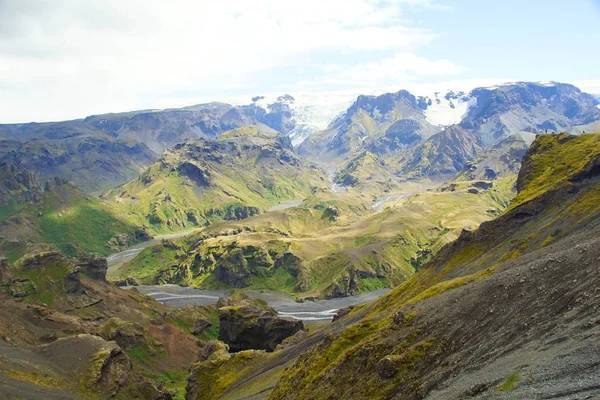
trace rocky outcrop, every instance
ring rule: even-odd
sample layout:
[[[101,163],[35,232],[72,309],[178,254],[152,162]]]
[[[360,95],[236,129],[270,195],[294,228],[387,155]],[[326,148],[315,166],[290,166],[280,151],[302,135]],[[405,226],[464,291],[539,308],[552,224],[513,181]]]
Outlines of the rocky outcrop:
[[[101,330],[101,336],[107,340],[116,342],[120,347],[126,350],[130,350],[138,346],[147,346],[148,343],[144,334],[144,330],[141,325],[121,320],[120,318],[115,317],[108,320],[107,322]]]
[[[192,365],[187,381],[185,400],[207,399],[213,398],[213,386],[217,378],[220,370],[233,356],[229,353],[229,348],[225,343],[214,340],[212,341],[204,342],[199,353],[199,358],[198,362]]]
[[[26,256],[22,261],[21,264],[23,267],[31,270],[38,270],[46,266],[51,265],[55,265],[64,262],[64,258],[59,252],[55,251],[47,251],[45,252],[41,252]]]
[[[177,171],[184,175],[188,177],[199,186],[203,186],[205,187],[210,185],[210,181],[211,177],[209,171],[202,168],[195,163],[191,162],[183,162],[177,167]]]
[[[9,271],[10,265],[7,258],[3,257],[0,256],[0,286],[8,285],[10,282],[10,278]]]
[[[210,314],[207,308],[197,305],[188,305],[176,309],[165,316],[165,320],[175,320],[182,321],[185,325],[189,327],[190,332],[194,335],[202,334],[205,330],[213,325],[211,321],[212,316]]]
[[[238,292],[232,300],[221,302],[221,304],[227,304],[218,309],[220,322],[219,331],[219,339],[227,343],[232,351],[238,351],[252,349],[260,349],[270,351],[274,351],[278,345],[285,339],[304,329],[302,321],[291,318],[285,318],[277,317],[277,312],[263,301],[256,299],[252,299]]]
[[[334,298],[345,297],[355,295],[360,293],[359,282],[360,274],[361,272],[353,268],[349,268],[344,274],[333,283],[325,289],[324,294],[324,298]]]
[[[131,363],[128,357],[116,343],[107,341],[100,337],[87,334],[80,334],[73,336],[59,339],[49,344],[40,347],[39,352],[65,370],[74,373],[82,374],[82,383],[87,390],[99,390],[113,397],[130,377],[132,369]]]
[[[82,273],[93,279],[104,281],[105,280],[108,267],[108,263],[106,257],[90,256],[85,256],[78,259],[77,266]]]
[[[31,171],[14,164],[0,161],[0,206],[9,204],[12,201],[18,204],[23,204],[31,201],[36,202],[40,200],[43,192],[38,175]]]
[[[349,307],[342,308],[337,311],[333,318],[332,322],[335,322],[343,318],[351,312],[354,308],[354,306],[347,306]]]

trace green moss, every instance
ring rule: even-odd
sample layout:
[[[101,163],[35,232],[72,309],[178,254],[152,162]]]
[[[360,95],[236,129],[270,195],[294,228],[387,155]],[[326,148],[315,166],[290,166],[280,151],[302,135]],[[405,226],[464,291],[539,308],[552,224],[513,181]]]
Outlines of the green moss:
[[[251,287],[254,290],[271,290],[289,294],[295,293],[296,278],[283,268],[276,268],[268,276],[257,276],[253,275],[250,279]]]
[[[217,399],[234,383],[246,374],[250,369],[253,366],[268,359],[269,355],[262,351],[248,350],[233,354],[231,357],[217,354],[210,359],[193,365],[191,373],[195,375],[199,389],[198,398],[209,399]]]
[[[347,328],[328,346],[322,352],[313,353],[314,359],[311,361],[309,370],[303,371],[306,375],[303,380],[305,387],[307,387],[318,378],[325,375],[329,369],[334,367],[340,359],[344,358],[345,353],[355,346],[361,347],[361,341],[368,336],[377,332],[378,324],[371,320],[364,320]]]
[[[391,281],[385,278],[373,277],[369,277],[365,278],[359,278],[359,286],[361,290],[365,292],[369,292],[381,289],[389,288],[391,285]]]
[[[600,155],[600,134],[587,134],[576,136],[570,136],[565,134],[557,135],[538,135],[523,162],[522,181],[523,188],[517,195],[508,209],[512,209],[541,195],[551,190],[569,185],[569,179],[582,172],[589,163]]]
[[[65,279],[72,271],[70,266],[65,263],[61,263],[56,265],[49,265],[39,269],[31,269],[19,267],[12,272],[17,277],[27,279],[30,281],[35,289],[30,295],[25,298],[25,302],[36,304],[44,303],[51,305],[60,298],[64,297],[67,292],[67,285]]]
[[[514,390],[520,381],[521,378],[519,373],[514,373],[508,377],[498,386],[498,390],[501,391],[510,391]]]
[[[24,204],[20,204],[15,201],[15,200],[11,198],[8,202],[7,204],[0,204],[0,221],[1,221],[12,215],[17,213],[19,211],[24,207]]]
[[[545,247],[549,245],[554,241],[554,237],[551,235],[550,235],[544,239],[540,244],[540,248],[541,248]]]
[[[137,346],[128,351],[129,355],[143,362],[149,362],[149,361],[151,357],[149,353],[147,348],[143,346]]]
[[[88,361],[88,366],[87,370],[82,379],[83,386],[89,389],[95,386],[101,378],[102,373],[102,369],[105,364],[106,360],[110,357],[111,349],[103,347],[95,353],[91,355]]]
[[[186,382],[189,372],[186,370],[170,370],[156,375],[150,375],[149,377],[154,380],[159,381],[165,384],[166,389],[172,390],[173,389],[177,390],[177,393],[173,400],[185,400],[185,392]]]
[[[11,378],[36,385],[53,389],[64,389],[68,386],[62,378],[54,376],[48,375],[43,374],[31,371],[17,370],[7,370],[2,372]]]
[[[354,242],[354,246],[357,247],[361,247],[377,242],[378,238],[372,235],[363,235],[355,238]]]
[[[495,272],[495,268],[493,267],[471,275],[458,277],[453,279],[441,282],[425,290],[418,295],[409,300],[406,304],[407,305],[413,304],[438,295],[450,290],[463,286],[471,282],[486,278]]]
[[[176,257],[178,251],[174,248],[158,244],[146,248],[137,255],[134,260],[127,262],[116,271],[112,272],[108,278],[112,281],[129,277],[133,277],[140,283],[144,283],[153,284],[159,272],[166,269],[177,262]]]

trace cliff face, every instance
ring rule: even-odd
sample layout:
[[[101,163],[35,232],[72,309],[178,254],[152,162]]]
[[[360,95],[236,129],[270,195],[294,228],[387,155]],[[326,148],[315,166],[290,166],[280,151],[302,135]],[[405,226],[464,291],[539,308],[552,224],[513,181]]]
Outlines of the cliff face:
[[[364,317],[339,333],[330,335],[286,370],[270,395],[271,399],[320,398],[426,398],[439,399],[478,398],[531,398],[536,396],[565,397],[579,393],[594,396],[600,395],[600,390],[593,377],[598,375],[597,357],[600,349],[595,338],[600,331],[594,312],[600,303],[598,263],[600,248],[600,135],[577,136],[555,135],[538,137],[527,154],[519,178],[519,194],[507,212],[473,232],[464,232],[458,240],[440,250],[432,260],[405,283],[372,305],[352,311],[345,319],[363,313]]]
[[[22,208],[26,203],[39,201],[43,193],[43,189],[40,183],[38,175],[29,170],[20,167],[12,163],[0,162],[0,220]]]

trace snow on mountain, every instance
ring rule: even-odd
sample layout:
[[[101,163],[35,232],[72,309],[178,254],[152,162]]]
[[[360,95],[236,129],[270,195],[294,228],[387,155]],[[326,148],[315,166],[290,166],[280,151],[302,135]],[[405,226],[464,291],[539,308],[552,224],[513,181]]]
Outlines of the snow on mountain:
[[[469,109],[477,104],[477,99],[469,93],[476,88],[484,88],[493,89],[519,81],[512,79],[474,79],[470,80],[454,81],[441,83],[421,84],[410,83],[394,87],[362,88],[332,91],[312,92],[291,92],[287,95],[270,93],[251,98],[244,96],[225,100],[234,105],[247,104],[251,102],[269,112],[276,103],[287,105],[291,111],[294,128],[288,133],[294,145],[298,145],[313,133],[325,129],[335,119],[344,113],[356,100],[359,95],[379,95],[404,89],[416,96],[427,105],[424,111],[428,122],[443,129],[448,126],[459,123],[467,114]],[[600,101],[600,80],[571,82],[584,92],[594,94]],[[550,86],[555,82],[540,82]]]

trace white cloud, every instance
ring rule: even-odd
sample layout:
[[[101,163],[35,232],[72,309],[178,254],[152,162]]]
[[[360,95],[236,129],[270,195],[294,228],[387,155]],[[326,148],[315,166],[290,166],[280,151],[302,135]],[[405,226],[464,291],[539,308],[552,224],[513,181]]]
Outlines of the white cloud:
[[[324,66],[325,74],[324,83],[329,84],[367,86],[376,86],[396,84],[413,80],[418,77],[427,76],[439,76],[456,74],[465,71],[466,69],[448,60],[431,60],[417,56],[411,53],[399,53],[394,56],[375,62],[363,63],[348,67],[332,64]]]
[[[342,54],[378,51],[401,54],[405,58],[411,56],[420,64],[418,69],[403,68],[403,73],[418,75],[425,71],[450,70],[458,68],[448,61],[431,61],[410,55],[420,46],[434,39],[435,33],[403,25],[403,8],[408,7],[437,7],[431,0],[306,0],[302,1],[256,0],[189,1],[177,0],[86,0],[0,0],[0,121],[45,120],[79,117],[94,113],[142,108],[176,106],[167,102],[174,97],[200,98],[207,92],[254,87],[257,74],[277,68],[291,67],[295,71],[316,54]],[[390,76],[393,67],[387,59],[377,63],[342,68],[339,80],[366,79],[369,70],[382,71]]]

